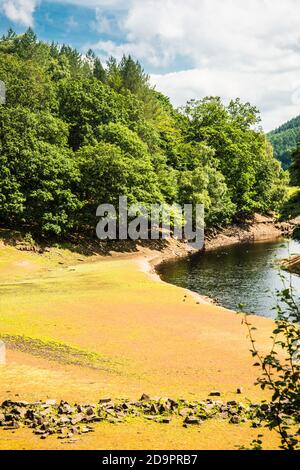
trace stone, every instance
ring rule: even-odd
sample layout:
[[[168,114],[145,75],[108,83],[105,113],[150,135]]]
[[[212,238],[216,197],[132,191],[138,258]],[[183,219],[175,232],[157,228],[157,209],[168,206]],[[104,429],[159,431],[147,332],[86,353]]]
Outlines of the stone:
[[[57,404],[55,403],[57,403],[55,399],[49,399],[45,401],[45,404],[48,406],[53,406]]]
[[[144,393],[143,393],[140,399],[140,401],[149,401],[151,400],[150,396]]]
[[[209,396],[213,397],[214,396],[221,396],[221,392],[217,391],[214,391],[210,392]]]
[[[239,416],[235,415],[231,417],[229,422],[232,424],[238,424],[240,423],[240,419]]]
[[[83,421],[83,420],[85,417],[83,413],[80,413],[72,417],[71,422],[72,425],[75,425],[80,422]]]
[[[169,407],[165,404],[161,404],[159,407],[159,413],[161,413],[161,414],[165,412],[169,411]]]
[[[264,411],[269,411],[269,404],[265,403],[264,402],[261,406],[261,410]]]
[[[150,408],[150,412],[154,414],[158,414],[159,412],[158,407],[154,404],[152,404]]]
[[[0,413],[0,426],[5,420],[5,415],[2,413]]]
[[[4,408],[9,407],[15,405],[13,404],[15,403],[10,400],[6,400],[1,404],[1,408]]]
[[[99,405],[100,404],[110,403],[111,402],[111,398],[107,397],[103,398],[102,397],[99,401]]]
[[[190,413],[190,409],[188,408],[184,408],[180,410],[179,415],[184,417],[188,415]]]
[[[68,417],[64,416],[62,416],[59,420],[57,424],[61,426],[68,424],[70,421],[70,419]]]
[[[236,394],[237,393],[238,394],[242,394],[243,393],[243,389],[244,388],[241,387],[237,388]]]
[[[177,401],[170,398],[169,397],[168,402],[169,402],[172,409],[178,408],[178,404],[179,405]]]
[[[201,420],[199,418],[192,416],[187,416],[184,421],[185,424],[194,425],[196,425],[201,424]]]
[[[227,404],[229,406],[236,406],[239,404],[234,400],[230,401],[228,401]]]
[[[85,410],[86,414],[87,415],[89,416],[94,415],[94,411],[93,407],[89,406],[91,407],[89,407]]]
[[[164,418],[160,421],[165,424],[169,424],[171,422],[171,418],[167,417]]]
[[[88,426],[81,429],[82,434],[83,433],[87,433],[95,431],[94,430],[94,429]]]
[[[59,413],[66,414],[70,414],[74,412],[75,411],[74,407],[71,406],[67,403],[63,404],[65,405],[60,405],[59,410],[58,408]]]

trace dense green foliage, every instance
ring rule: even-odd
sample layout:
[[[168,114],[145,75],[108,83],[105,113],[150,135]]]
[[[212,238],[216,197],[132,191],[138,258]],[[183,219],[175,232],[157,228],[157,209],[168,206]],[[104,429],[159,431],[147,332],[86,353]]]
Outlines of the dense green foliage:
[[[119,196],[126,195],[131,203],[205,203],[207,224],[217,226],[259,212],[277,211],[284,197],[287,177],[273,156],[271,147],[258,125],[259,119],[257,109],[236,99],[226,107],[215,97],[190,102],[180,110],[174,109],[168,99],[150,86],[149,78],[140,65],[129,56],[118,62],[111,57],[105,67],[91,50],[84,57],[71,47],[39,42],[31,29],[19,37],[12,30],[0,40],[0,80],[5,82],[7,90],[7,103],[0,106],[0,223],[16,227],[26,226],[43,236],[67,236],[74,231],[93,231],[96,224],[96,207],[102,203],[117,203]]]
[[[273,146],[274,150],[274,154],[277,159],[282,163],[283,168],[288,169],[291,163],[292,155],[297,146],[300,139],[300,115],[299,117],[294,118],[268,134],[268,137]]]
[[[290,171],[292,183],[296,186],[300,186],[300,141],[297,146],[293,152],[292,151],[291,160],[291,164]]]

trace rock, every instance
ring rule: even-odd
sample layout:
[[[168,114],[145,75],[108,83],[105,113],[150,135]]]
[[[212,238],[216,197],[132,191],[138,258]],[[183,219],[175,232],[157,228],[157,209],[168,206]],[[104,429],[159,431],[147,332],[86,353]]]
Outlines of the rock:
[[[67,403],[61,403],[58,409],[58,412],[61,414],[70,414],[74,412],[74,408],[72,407]]]
[[[1,404],[1,408],[4,408],[9,407],[13,405],[15,405],[13,404],[15,403],[10,400],[6,400]]]
[[[243,389],[244,388],[241,387],[237,388],[236,394],[237,393],[238,394],[242,394],[243,393]]]
[[[88,426],[81,429],[82,434],[83,433],[87,433],[95,431],[94,430],[94,429]]]
[[[240,423],[240,419],[239,416],[235,415],[231,417],[229,422],[232,424],[238,424]]]
[[[5,420],[5,415],[2,413],[0,413],[0,427],[1,425]]]
[[[228,401],[227,404],[229,406],[236,406],[239,404],[234,400],[230,401]]]
[[[159,413],[161,413],[161,414],[165,412],[169,411],[169,407],[165,404],[161,404],[159,407]]]
[[[217,396],[215,397],[220,396],[221,396],[221,392],[217,391],[214,391],[210,392],[209,396],[213,397]]]
[[[150,412],[154,414],[158,414],[159,412],[158,407],[154,404],[152,404],[150,408]]]
[[[192,416],[187,416],[184,421],[185,424],[194,425],[196,425],[201,424],[201,420],[199,418]]]
[[[184,417],[188,415],[190,413],[190,409],[188,408],[184,408],[180,410],[179,415]]]
[[[109,402],[111,403],[106,404],[105,408],[108,410],[114,409],[114,405],[115,406],[113,402]]]
[[[261,410],[264,411],[269,411],[269,404],[265,403],[264,402],[261,406]]]
[[[178,402],[170,398],[168,398],[168,402],[169,402],[172,409],[178,408],[178,404],[179,406]]]
[[[167,417],[164,418],[160,421],[165,424],[169,424],[171,422],[171,418]]]
[[[80,413],[72,417],[71,422],[72,425],[75,425],[84,420],[85,416],[83,413]]]
[[[150,396],[144,393],[143,393],[140,399],[140,401],[149,401],[151,400]]]
[[[99,401],[99,405],[100,404],[110,403],[112,401],[111,398],[107,397],[103,398],[102,397]]]
[[[260,425],[260,423],[258,422],[252,422],[251,427],[254,428],[258,428]]]
[[[156,420],[157,417],[155,416],[145,415],[145,419],[150,420]]]
[[[47,432],[46,430],[38,429],[34,431],[34,434],[37,435],[43,435]]]
[[[49,399],[45,401],[45,404],[48,406],[52,406],[56,405],[57,401],[54,399]]]
[[[57,424],[61,426],[63,426],[69,423],[70,423],[70,418],[66,417],[67,416],[62,416],[59,420]]]
[[[19,428],[21,426],[18,423],[14,422],[14,423],[7,425],[4,427],[3,428],[3,429],[8,431],[11,430],[15,430]]]
[[[93,407],[89,406],[91,407],[86,408],[85,412],[87,416],[89,416],[94,415],[94,411]]]

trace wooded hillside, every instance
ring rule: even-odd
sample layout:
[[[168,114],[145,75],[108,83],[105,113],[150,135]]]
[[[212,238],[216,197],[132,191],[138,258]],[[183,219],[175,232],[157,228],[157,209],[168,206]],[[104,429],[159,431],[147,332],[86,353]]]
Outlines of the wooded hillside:
[[[0,80],[5,82],[7,90],[6,105],[0,105],[0,224],[11,227],[29,227],[30,231],[46,237],[65,237],[74,232],[95,233],[97,206],[103,202],[116,204],[120,195],[128,196],[129,203],[204,203],[206,208],[206,221],[208,225],[222,225],[255,212],[267,212],[278,208],[284,197],[287,177],[273,156],[271,145],[257,125],[259,121],[258,111],[248,103],[243,103],[238,99],[225,106],[217,96],[189,102],[180,110],[174,109],[169,100],[150,85],[149,78],[139,63],[127,55],[119,62],[112,58],[105,65],[91,50],[84,56],[69,46],[45,43],[38,40],[31,28],[24,35],[18,36],[11,29],[0,41]]]

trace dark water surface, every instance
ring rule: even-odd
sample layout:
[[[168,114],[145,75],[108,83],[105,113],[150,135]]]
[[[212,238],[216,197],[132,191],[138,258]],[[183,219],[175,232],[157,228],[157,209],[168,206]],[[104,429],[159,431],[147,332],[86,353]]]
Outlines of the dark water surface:
[[[274,241],[237,245],[221,248],[215,251],[197,255],[190,258],[166,263],[159,267],[158,272],[163,280],[181,287],[187,288],[199,293],[216,299],[221,305],[237,311],[242,303],[245,311],[263,316],[274,317],[276,313],[272,309],[277,302],[275,292],[289,286],[290,282],[300,298],[300,276],[292,275],[280,269],[276,261],[280,260],[294,254],[300,254],[300,242],[293,240],[281,239]]]

